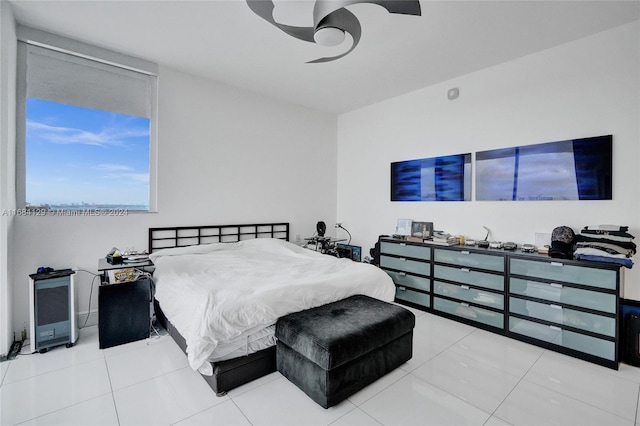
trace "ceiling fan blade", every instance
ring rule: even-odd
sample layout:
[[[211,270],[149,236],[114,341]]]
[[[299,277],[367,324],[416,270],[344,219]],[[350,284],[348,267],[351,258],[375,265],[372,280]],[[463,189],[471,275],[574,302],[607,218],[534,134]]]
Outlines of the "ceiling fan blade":
[[[279,29],[291,36],[304,41],[315,43],[313,36],[314,36],[314,27],[300,27],[281,24],[275,21],[273,17],[273,11],[275,7],[272,0],[246,0],[249,7],[254,13]]]
[[[316,0],[314,7],[314,23],[317,27],[321,20],[338,10],[354,4],[365,3],[375,4],[383,7],[390,13],[413,15],[420,16],[421,14],[421,8],[418,0]]]

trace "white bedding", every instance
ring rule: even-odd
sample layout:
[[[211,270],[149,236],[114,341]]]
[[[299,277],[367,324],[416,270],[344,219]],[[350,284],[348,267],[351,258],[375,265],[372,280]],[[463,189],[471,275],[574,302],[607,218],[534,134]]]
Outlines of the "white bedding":
[[[272,346],[276,344],[275,329],[275,324],[272,324],[251,334],[244,334],[225,342],[219,342],[217,346],[207,359],[210,362],[217,362],[231,359],[249,355]]]
[[[259,238],[235,243],[220,243],[162,250],[151,254],[150,258],[155,264],[154,280],[156,284],[156,297],[166,315],[186,341],[188,359],[192,368],[206,375],[212,375],[212,367],[207,361],[218,345],[222,345],[243,334],[248,335],[273,324],[280,316],[339,300],[357,294],[363,294],[385,301],[393,301],[395,288],[390,277],[375,266],[332,257],[299,247],[281,239]]]

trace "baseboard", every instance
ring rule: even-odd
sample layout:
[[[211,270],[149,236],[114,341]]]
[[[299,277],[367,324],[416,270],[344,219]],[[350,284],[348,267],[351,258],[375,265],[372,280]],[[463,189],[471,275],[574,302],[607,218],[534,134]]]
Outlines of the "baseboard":
[[[98,309],[87,312],[76,313],[76,321],[78,328],[80,328],[98,325]],[[89,314],[88,316],[87,318],[87,314]],[[85,324],[86,321],[86,326]]]

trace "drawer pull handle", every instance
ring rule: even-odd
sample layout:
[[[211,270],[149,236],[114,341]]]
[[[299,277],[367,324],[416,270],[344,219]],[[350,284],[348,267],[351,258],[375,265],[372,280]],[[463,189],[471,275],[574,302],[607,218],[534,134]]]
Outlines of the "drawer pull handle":
[[[562,310],[563,308],[562,306],[553,304],[550,304],[549,306],[550,308],[555,309]]]
[[[406,273],[404,272],[400,272],[399,275],[403,277],[406,277]]]
[[[557,262],[551,262],[549,263],[553,266],[561,267],[564,266],[563,263]]]
[[[399,245],[403,247],[406,247],[406,243],[400,243]]]
[[[469,307],[469,304],[464,302],[461,302],[460,305],[465,307]]]
[[[400,258],[400,260],[404,262],[408,260],[405,258]]]
[[[554,326],[550,325],[549,328],[552,330],[557,331],[561,331],[563,330],[559,327]]]
[[[468,251],[461,251],[461,254],[464,255],[468,255],[471,253]]]
[[[406,287],[405,287],[400,286],[396,288],[400,291],[406,291]]]
[[[470,272],[470,269],[466,268],[461,268],[460,270],[463,272]]]
[[[550,286],[556,288],[562,289],[563,287],[563,285],[562,284],[552,283],[551,282]]]
[[[460,286],[462,289],[469,290],[470,288],[470,287],[466,285],[462,285]]]

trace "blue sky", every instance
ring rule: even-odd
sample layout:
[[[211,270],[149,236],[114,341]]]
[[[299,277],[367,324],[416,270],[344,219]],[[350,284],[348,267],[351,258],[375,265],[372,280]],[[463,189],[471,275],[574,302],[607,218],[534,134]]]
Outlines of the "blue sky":
[[[31,98],[27,100],[26,153],[26,202],[33,204],[67,204],[80,203],[122,205],[148,205],[149,195],[149,119],[51,102]]]

